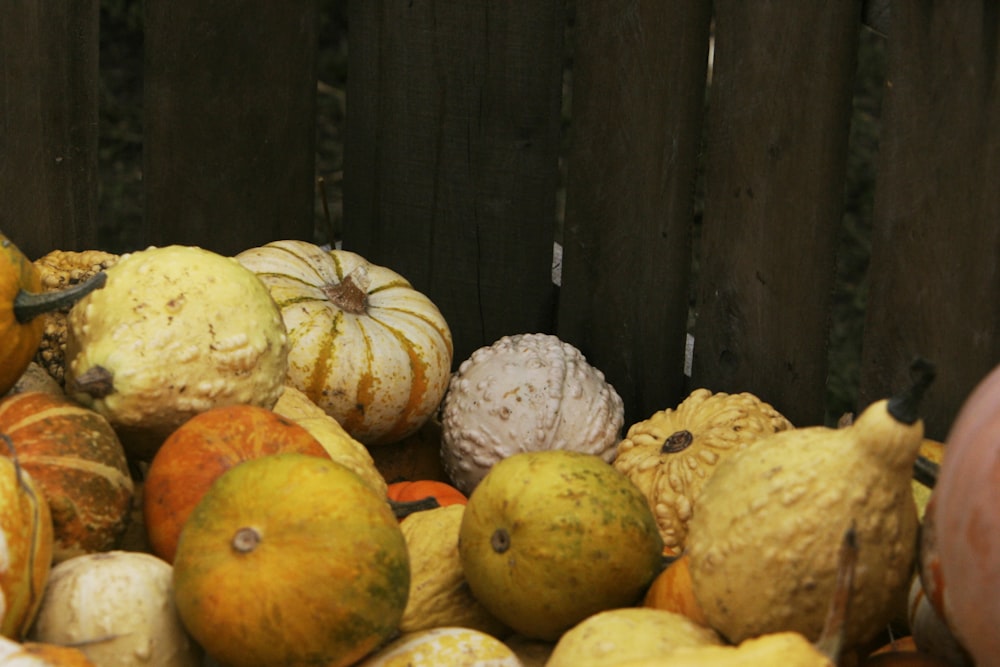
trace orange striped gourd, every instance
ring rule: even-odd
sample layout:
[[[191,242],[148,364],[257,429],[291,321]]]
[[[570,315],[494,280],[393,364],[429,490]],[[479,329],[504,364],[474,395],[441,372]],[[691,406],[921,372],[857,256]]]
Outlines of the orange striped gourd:
[[[338,421],[351,436],[367,445],[396,442],[416,431],[437,409],[450,379],[453,347],[450,329],[436,305],[398,273],[370,262],[354,252],[326,249],[304,241],[284,240],[245,250],[236,258],[261,278],[281,310],[290,341],[288,381]]]
[[[19,465],[30,473],[49,506],[54,534],[54,561],[59,562],[75,555],[109,550],[117,546],[128,525],[134,486],[123,447],[114,430],[103,416],[68,399],[51,393],[32,391],[8,396],[0,402],[0,431],[10,439]],[[11,451],[0,443],[0,454],[10,455]]]

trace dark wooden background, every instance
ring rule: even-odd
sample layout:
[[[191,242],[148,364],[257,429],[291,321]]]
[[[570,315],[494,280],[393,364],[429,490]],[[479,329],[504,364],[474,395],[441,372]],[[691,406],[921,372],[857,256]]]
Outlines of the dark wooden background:
[[[692,386],[755,392],[801,425],[823,422],[837,233],[843,216],[845,167],[859,29],[866,7],[858,0],[838,3],[719,0],[433,1],[345,0],[350,42],[343,190],[343,246],[398,271],[438,303],[454,331],[457,362],[505,334],[547,330],[578,346],[625,398],[629,423],[676,404]],[[921,354],[937,363],[938,377],[924,407],[929,435],[943,438],[964,396],[1000,359],[1000,135],[998,16],[992,4],[950,0],[928,3],[879,3],[879,27],[887,32],[888,57],[857,409],[906,385],[910,360]],[[316,40],[319,11],[316,0],[144,0],[144,226],[137,245],[185,243],[229,253],[279,238],[313,239],[315,202]],[[97,248],[98,1],[12,0],[0,7],[0,227],[32,258],[55,248]],[[693,232],[693,187],[699,163],[706,183],[698,237]],[[561,285],[551,280],[554,241],[563,248]],[[692,376],[683,373],[687,334],[695,339]],[[706,88],[706,65],[713,19],[715,54],[710,87]]]

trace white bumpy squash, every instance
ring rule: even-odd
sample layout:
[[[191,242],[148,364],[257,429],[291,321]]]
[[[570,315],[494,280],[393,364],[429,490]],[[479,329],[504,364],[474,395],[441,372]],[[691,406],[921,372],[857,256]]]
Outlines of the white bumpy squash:
[[[577,451],[600,456],[609,463],[614,459],[624,418],[623,401],[601,371],[591,365],[577,348],[551,334],[533,333],[503,337],[490,346],[478,349],[462,364],[452,379],[442,405],[442,462],[448,475],[463,492],[469,494],[496,462],[518,452],[560,449]]]
[[[388,268],[372,264],[356,253],[342,250],[327,250],[308,242],[284,239],[242,252],[235,258],[261,278],[280,308],[290,339],[288,382],[337,420],[351,436],[367,446],[395,442],[415,432],[436,410],[446,390],[451,371],[453,347],[450,329],[436,305],[402,276]]]

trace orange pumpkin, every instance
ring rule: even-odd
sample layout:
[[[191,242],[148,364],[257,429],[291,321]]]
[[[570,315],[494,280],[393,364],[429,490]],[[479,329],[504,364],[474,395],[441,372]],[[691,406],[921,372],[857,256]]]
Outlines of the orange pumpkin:
[[[0,430],[12,439],[20,466],[29,472],[42,491],[51,511],[54,534],[54,563],[73,556],[116,548],[128,525],[134,488],[124,450],[114,430],[103,416],[66,398],[43,392],[26,392],[9,396],[0,402]]]
[[[38,611],[52,562],[53,532],[50,512],[40,488],[22,468],[14,457],[0,457],[0,543],[4,544],[3,559],[4,567],[0,568],[0,598],[3,602],[3,612],[0,616],[0,635],[17,640],[22,640]],[[13,452],[13,444],[8,436],[0,434],[0,446]]]
[[[143,492],[143,517],[150,546],[154,554],[169,562],[173,561],[181,531],[191,512],[208,489],[221,474],[241,462],[273,454],[295,452],[329,458],[325,449],[304,427],[263,407],[246,404],[215,407],[191,418],[169,436],[152,459],[146,475]]]
[[[42,293],[41,277],[38,269],[7,237],[0,233],[0,339],[3,343],[0,347],[0,395],[6,394],[28,366],[41,342],[44,328],[44,319],[38,316],[63,307],[103,284],[106,278],[102,272],[84,282],[63,290]]]
[[[445,482],[434,480],[397,481],[388,485],[387,495],[390,505],[399,520],[414,512],[457,504],[463,505],[467,504],[467,496],[455,487]]]
[[[352,471],[333,460],[289,452],[243,462],[222,474],[193,511],[179,541],[173,568],[174,598],[182,623],[211,658],[220,664],[247,667],[272,667],[278,665],[318,665],[338,667],[354,664],[396,633],[408,598],[410,579],[409,555],[403,532],[385,500]]]
[[[388,499],[401,502],[417,501],[432,498],[437,502],[438,506],[444,506],[467,503],[467,496],[453,486],[444,482],[433,480],[419,480],[415,481],[405,481],[395,482],[388,485]]]
[[[653,581],[646,593],[643,602],[643,606],[679,613],[700,624],[707,626],[708,622],[700,605],[694,595],[689,565],[690,556],[685,552],[668,564]]]
[[[5,638],[0,638],[0,663],[9,667],[95,667],[95,663],[88,659],[85,653],[79,648],[32,641],[18,642]]]

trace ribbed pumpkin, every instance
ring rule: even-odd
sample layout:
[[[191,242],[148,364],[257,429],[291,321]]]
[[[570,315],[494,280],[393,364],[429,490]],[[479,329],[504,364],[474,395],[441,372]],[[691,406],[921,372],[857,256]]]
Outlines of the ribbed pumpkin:
[[[14,458],[0,457],[0,542],[4,545],[3,566],[0,570],[0,599],[4,603],[0,617],[0,635],[17,640],[22,640],[38,611],[52,564],[53,532],[50,512],[40,488]],[[0,435],[0,446],[9,450],[14,449],[8,436]]]
[[[246,250],[235,257],[264,281],[282,312],[290,342],[288,383],[301,390],[342,425],[349,434],[368,446],[397,441],[416,431],[438,407],[450,379],[453,345],[449,327],[437,307],[402,276],[388,268],[372,264],[356,253],[340,250],[327,251],[309,242],[285,240]]]
[[[653,510],[665,547],[678,554],[683,548],[693,504],[702,486],[720,461],[763,436],[791,428],[790,422],[774,408],[750,393],[731,394],[700,388],[695,390],[675,408],[660,411],[630,427],[624,440],[619,443],[613,465],[631,479],[645,494]]]
[[[127,528],[134,488],[124,450],[115,432],[104,417],[65,398],[42,392],[27,392],[12,395],[0,401],[0,431],[12,439],[20,466],[29,472],[43,493],[51,511],[54,534],[53,559],[58,562],[75,555],[106,551],[116,547]],[[5,448],[0,448],[0,454],[6,453]]]

